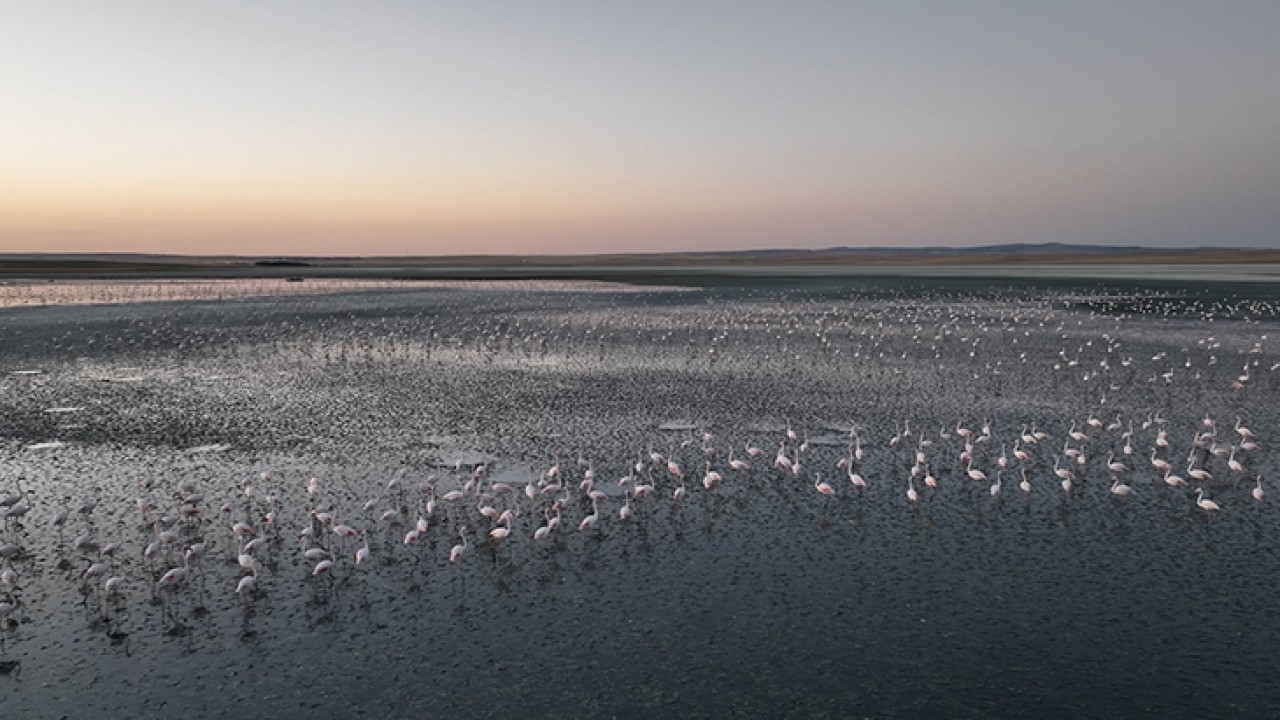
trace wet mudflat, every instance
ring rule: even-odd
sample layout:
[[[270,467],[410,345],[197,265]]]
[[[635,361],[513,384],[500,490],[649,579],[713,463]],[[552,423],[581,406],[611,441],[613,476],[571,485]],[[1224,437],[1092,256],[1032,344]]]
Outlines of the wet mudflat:
[[[1277,470],[1277,299],[1252,286],[1246,296],[1200,289],[989,287],[925,280],[899,284],[815,280],[696,290],[537,283],[419,285],[276,294],[242,281],[221,297],[0,309],[0,502],[0,627],[0,705],[6,717],[194,715],[305,718],[336,711],[398,717],[921,717],[1275,716],[1280,713]]]

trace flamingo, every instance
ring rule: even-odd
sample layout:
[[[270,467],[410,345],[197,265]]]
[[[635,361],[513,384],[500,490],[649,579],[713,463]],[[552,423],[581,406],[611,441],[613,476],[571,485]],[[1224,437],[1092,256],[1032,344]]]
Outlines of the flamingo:
[[[1034,435],[1027,430],[1027,426],[1023,424],[1018,440],[1025,444],[1031,445],[1036,443],[1037,441]]]
[[[1193,465],[1194,461],[1188,462],[1187,474],[1198,481],[1202,482],[1213,478],[1212,474],[1201,468],[1194,468]]]
[[[307,549],[302,553],[305,560],[312,561],[317,561],[328,558],[331,558],[331,554],[326,549],[319,547],[315,547]]]
[[[1112,452],[1108,457],[1106,464],[1109,471],[1114,474],[1120,474],[1127,473],[1129,470],[1128,466],[1120,462],[1114,460],[1114,455]]]
[[[113,576],[107,579],[103,585],[103,594],[105,598],[110,598],[119,595],[121,592],[125,581],[123,577]]]
[[[183,566],[172,568],[165,573],[156,584],[156,590],[159,591],[168,588],[173,588],[185,581],[190,574],[189,555],[184,555],[184,562]]]
[[[723,479],[720,473],[711,469],[709,460],[706,464],[706,471],[703,480],[703,485],[706,490],[711,490],[718,486],[722,481]]]
[[[538,527],[535,531],[533,538],[536,542],[547,538],[554,529],[558,526],[559,510],[557,509],[556,523],[551,517],[549,509],[544,509],[544,516],[547,520],[546,524]]]
[[[784,470],[791,470],[793,467],[793,461],[785,454],[785,444],[780,446],[774,462],[775,466]]]
[[[1085,440],[1087,436],[1082,432],[1075,429],[1077,424],[1073,421],[1068,432],[1069,437],[1077,442],[1081,442]]]
[[[4,515],[6,523],[6,527],[10,518],[21,518],[28,514],[30,510],[30,505],[24,500],[20,500],[12,505],[5,511]]]
[[[1220,507],[1215,501],[1209,500],[1203,498],[1203,488],[1197,490],[1197,498],[1196,502],[1197,506],[1209,512],[1220,510]]]
[[[1244,468],[1241,462],[1235,459],[1236,447],[1232,446],[1227,464],[1232,471],[1238,474],[1243,473]]]
[[[828,483],[820,481],[820,474],[815,472],[814,474],[815,480],[814,486],[817,491],[823,495],[832,496],[836,494],[835,489]]]
[[[973,480],[979,482],[983,482],[987,480],[987,476],[983,471],[974,469],[972,467],[972,459],[970,458],[967,463],[966,468],[967,475]]]
[[[82,580],[88,580],[93,579],[108,573],[109,567],[104,563],[93,563],[82,573]]]
[[[0,497],[0,507],[8,508],[13,506],[23,499],[25,492],[22,488],[21,483],[21,476],[17,481],[17,492],[10,492]]]
[[[1241,425],[1241,417],[1236,417],[1235,431],[1240,435],[1242,439],[1251,439],[1254,435],[1251,429]]]
[[[1059,467],[1059,458],[1055,455],[1054,473],[1061,479],[1061,486],[1064,492],[1069,493],[1073,486],[1074,473],[1069,469]]]
[[[667,463],[667,469],[670,474],[678,478],[683,478],[683,473],[678,463],[671,459],[669,459]]]
[[[599,511],[598,500],[593,500],[593,513],[583,518],[579,526],[579,531],[586,531],[595,527],[599,519]]]
[[[17,573],[13,568],[7,567],[0,571],[0,589],[7,593],[12,593],[18,586],[18,578]]]
[[[250,554],[245,553],[241,553],[237,559],[239,566],[245,570],[250,572],[255,575],[260,574],[261,566],[258,560]]]
[[[468,528],[464,527],[459,530],[460,537],[462,541],[461,544],[455,545],[451,548],[449,559],[451,563],[457,562],[461,559],[468,548],[468,545],[465,533]]]
[[[490,538],[499,540],[509,537],[511,530],[510,524],[512,520],[512,516],[508,513],[504,513],[500,520],[500,525],[491,529],[488,534]]]
[[[1151,465],[1159,472],[1167,474],[1171,469],[1171,465],[1166,460],[1156,457],[1158,449],[1153,447],[1151,453]]]

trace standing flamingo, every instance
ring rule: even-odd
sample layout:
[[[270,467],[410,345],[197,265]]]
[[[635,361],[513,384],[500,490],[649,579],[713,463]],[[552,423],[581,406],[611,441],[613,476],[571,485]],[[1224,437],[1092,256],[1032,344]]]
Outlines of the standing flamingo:
[[[463,527],[458,531],[462,540],[461,544],[455,545],[451,548],[449,559],[451,563],[459,561],[463,556],[469,546],[465,535],[467,528]],[[558,467],[558,457],[557,459],[557,469]]]
[[[1221,508],[1216,502],[1209,500],[1203,498],[1203,489],[1197,489],[1197,498],[1196,502],[1197,506],[1209,512],[1217,511]]]

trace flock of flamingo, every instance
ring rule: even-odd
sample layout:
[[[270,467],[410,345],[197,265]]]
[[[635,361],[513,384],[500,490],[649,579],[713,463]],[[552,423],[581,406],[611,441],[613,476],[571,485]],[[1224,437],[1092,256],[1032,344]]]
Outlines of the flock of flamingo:
[[[1068,507],[1104,501],[1122,509],[1153,495],[1208,522],[1247,501],[1265,503],[1266,450],[1245,421],[1262,386],[1264,336],[1240,352],[1244,368],[1230,384],[1227,420],[1200,413],[1170,422],[1161,410],[1126,411],[1144,394],[1162,409],[1202,395],[1203,377],[1224,378],[1217,356],[1229,353],[1214,336],[1186,342],[1180,357],[1162,349],[1150,357],[1150,374],[1121,335],[1122,317],[1099,314],[1113,329],[1098,336],[1081,336],[1084,314],[1059,307],[1056,299],[1010,310],[960,302],[832,304],[810,308],[770,303],[706,315],[711,330],[686,317],[676,324],[646,311],[625,316],[636,325],[618,334],[656,349],[651,368],[698,366],[690,382],[699,387],[716,372],[757,383],[763,399],[779,378],[803,377],[878,397],[868,415],[882,420],[805,434],[787,422],[748,431],[719,422],[671,429],[654,445],[628,443],[630,451],[603,453],[599,441],[549,455],[544,442],[510,445],[522,455],[534,445],[538,464],[504,461],[424,465],[366,482],[276,470],[244,472],[242,482],[147,476],[132,499],[36,495],[10,472],[0,487],[0,631],[14,632],[37,606],[23,601],[28,576],[41,572],[78,591],[96,616],[109,622],[140,597],[167,608],[182,598],[222,592],[248,608],[289,583],[309,583],[320,599],[382,566],[407,564],[417,573],[444,569],[463,578],[471,557],[536,559],[632,527],[730,507],[723,498],[766,505],[782,497],[823,517],[856,508],[941,508],[957,497],[999,508],[1054,499]],[[563,357],[562,373],[608,364],[605,341],[607,313],[578,324],[520,316],[509,322],[498,299],[492,312],[458,314],[447,332],[445,320],[415,313],[401,318],[405,326],[379,325],[369,337],[327,325],[314,342],[206,343],[219,369],[281,361],[301,376],[314,366],[325,376],[391,364],[452,371],[479,388],[491,363],[536,382],[549,358]],[[1034,411],[1040,422],[1015,422],[997,399],[975,412],[997,411],[997,422],[955,417],[959,398],[946,383],[972,375],[963,392],[999,394],[1015,383],[1024,396],[1043,391],[1065,394],[1070,412]],[[1257,304],[1190,307],[1205,318],[1243,312],[1269,317],[1275,309]],[[935,418],[907,412],[903,388],[929,392]],[[137,343],[155,334],[142,325],[132,337],[104,336],[100,345]],[[1062,343],[1035,363],[1033,332]],[[66,442],[27,444],[27,453],[59,454]],[[331,440],[377,431],[326,425]],[[279,416],[279,425],[320,414],[297,412]],[[80,408],[56,407],[42,411],[60,417]],[[1086,394],[1096,399],[1087,415],[1078,405]],[[778,409],[795,418],[800,399]],[[470,295],[449,298],[463,308]],[[297,394],[323,402],[325,393]],[[1224,408],[1212,398],[1203,407]]]
[[[1054,438],[1033,423],[1002,437],[988,423],[946,424],[924,431],[904,420],[887,440],[859,427],[849,428],[842,453],[827,452],[829,463],[821,462],[813,445],[788,424],[772,450],[750,443],[721,446],[711,432],[692,432],[665,453],[649,448],[638,453],[616,480],[601,478],[594,461],[580,455],[570,463],[557,456],[541,470],[527,472],[524,483],[494,477],[488,464],[462,465],[412,481],[402,469],[362,504],[343,506],[341,494],[331,492],[314,476],[305,481],[305,508],[289,531],[281,477],[268,471],[239,483],[238,496],[210,515],[204,487],[189,479],[163,489],[148,482],[136,502],[137,547],[124,539],[103,537],[93,522],[99,501],[90,499],[75,508],[47,508],[47,522],[57,530],[67,576],[107,619],[129,591],[141,590],[159,603],[178,594],[224,545],[240,571],[226,589],[250,604],[259,596],[268,567],[278,567],[278,553],[296,552],[311,582],[332,584],[334,576],[367,568],[377,553],[392,561],[424,562],[424,548],[443,538],[456,538],[438,562],[461,566],[478,546],[492,553],[511,543],[554,544],[563,533],[599,533],[608,523],[627,525],[663,508],[675,511],[699,492],[709,499],[736,483],[742,493],[760,494],[762,484],[798,492],[811,486],[816,504],[844,496],[853,503],[876,487],[897,487],[907,508],[928,502],[947,485],[990,496],[994,504],[1009,494],[1060,493],[1063,502],[1074,502],[1102,475],[1107,496],[1120,503],[1140,492],[1194,492],[1194,505],[1208,517],[1224,509],[1205,490],[1247,483],[1253,502],[1265,501],[1263,478],[1253,468],[1261,443],[1239,418],[1226,429],[1208,415],[1196,423],[1182,455],[1174,449],[1167,421],[1157,412],[1135,422],[1118,415],[1109,421],[1090,415]],[[44,549],[22,544],[36,505],[21,486],[0,496],[6,538],[0,545],[0,620],[10,629],[21,605],[22,565]],[[895,476],[863,471],[871,453],[884,453],[882,468],[901,469]],[[64,531],[78,526],[73,538],[64,540]]]

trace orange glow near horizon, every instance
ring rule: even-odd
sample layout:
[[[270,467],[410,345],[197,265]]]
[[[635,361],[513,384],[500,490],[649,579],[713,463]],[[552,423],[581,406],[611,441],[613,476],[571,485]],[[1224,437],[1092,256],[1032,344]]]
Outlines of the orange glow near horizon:
[[[1109,189],[1105,180],[1068,166],[1036,171],[1005,168],[977,156],[940,157],[897,151],[895,164],[866,157],[860,169],[804,164],[757,175],[690,163],[668,179],[660,168],[642,164],[592,170],[569,163],[483,171],[484,164],[456,160],[447,174],[420,160],[399,168],[351,165],[327,168],[278,164],[238,176],[206,158],[203,165],[70,169],[29,176],[20,181],[0,175],[0,252],[130,252],[215,255],[399,255],[593,253],[894,244],[945,244],[957,236],[934,235],[936,228],[968,228],[970,244],[1010,230],[1031,235],[1067,198],[1084,204]]]

